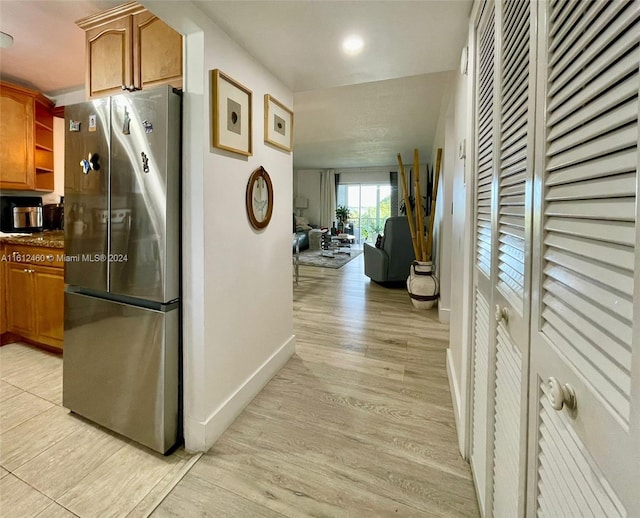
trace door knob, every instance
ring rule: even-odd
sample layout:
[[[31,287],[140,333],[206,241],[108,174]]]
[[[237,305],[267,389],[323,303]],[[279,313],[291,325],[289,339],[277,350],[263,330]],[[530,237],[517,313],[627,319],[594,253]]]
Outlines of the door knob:
[[[508,324],[509,318],[509,311],[507,307],[501,308],[498,303],[497,305],[496,303],[496,309],[495,316],[496,322],[504,321],[506,325],[507,322]]]
[[[549,392],[548,395],[550,402],[553,408],[558,411],[562,410],[563,406],[564,406],[573,411],[577,405],[576,397],[574,389],[568,384],[561,385],[559,381],[554,377],[550,377],[548,381]]]

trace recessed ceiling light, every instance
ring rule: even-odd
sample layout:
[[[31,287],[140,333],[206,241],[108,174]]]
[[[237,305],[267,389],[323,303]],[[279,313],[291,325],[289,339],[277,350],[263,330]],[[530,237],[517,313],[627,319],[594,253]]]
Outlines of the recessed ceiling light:
[[[12,46],[13,44],[14,39],[11,35],[4,32],[0,32],[0,48],[8,48]]]
[[[349,55],[355,55],[359,53],[363,49],[364,43],[361,37],[357,36],[348,36],[343,42],[342,47],[344,52]]]

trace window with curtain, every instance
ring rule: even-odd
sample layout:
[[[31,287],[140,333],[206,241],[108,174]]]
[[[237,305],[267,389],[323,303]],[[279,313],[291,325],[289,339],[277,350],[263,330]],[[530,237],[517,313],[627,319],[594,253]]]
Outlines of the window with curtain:
[[[378,234],[382,232],[386,219],[391,216],[391,186],[387,184],[338,184],[337,206],[348,206],[350,214],[350,220],[354,225],[354,234],[360,242],[374,243]]]

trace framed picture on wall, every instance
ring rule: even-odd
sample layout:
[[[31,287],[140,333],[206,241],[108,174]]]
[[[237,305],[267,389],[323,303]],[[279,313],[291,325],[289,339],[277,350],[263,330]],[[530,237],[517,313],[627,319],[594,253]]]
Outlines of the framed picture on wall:
[[[264,111],[265,115],[264,134],[264,141],[285,151],[291,152],[293,143],[293,112],[269,94],[265,94],[264,99]]]
[[[220,69],[211,70],[212,94],[212,145],[217,148],[248,156],[252,156],[252,91],[219,70]]]

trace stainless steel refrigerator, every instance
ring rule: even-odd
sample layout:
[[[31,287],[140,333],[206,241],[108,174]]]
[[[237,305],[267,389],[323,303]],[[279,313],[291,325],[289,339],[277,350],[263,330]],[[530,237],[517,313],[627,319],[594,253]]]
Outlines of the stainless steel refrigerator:
[[[179,284],[180,280],[180,171],[181,97],[169,87],[160,87],[65,107],[65,318],[63,372],[63,404],[72,411],[164,454],[177,442],[179,436],[180,324]]]

